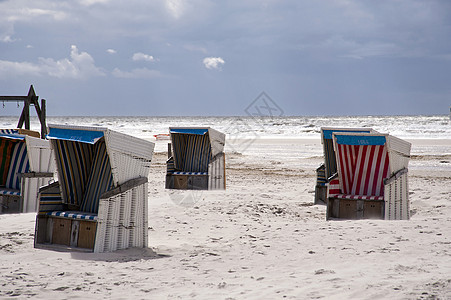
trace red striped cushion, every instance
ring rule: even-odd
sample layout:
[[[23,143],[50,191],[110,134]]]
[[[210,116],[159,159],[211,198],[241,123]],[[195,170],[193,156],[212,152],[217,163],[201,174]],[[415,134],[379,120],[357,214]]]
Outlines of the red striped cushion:
[[[353,195],[339,194],[334,196],[335,198],[342,199],[361,200],[384,200],[384,197],[382,196],[377,196],[359,195]]]

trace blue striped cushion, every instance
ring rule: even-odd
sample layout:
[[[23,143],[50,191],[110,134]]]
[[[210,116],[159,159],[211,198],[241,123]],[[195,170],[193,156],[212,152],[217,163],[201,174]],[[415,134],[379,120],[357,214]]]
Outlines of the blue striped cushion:
[[[83,200],[80,207],[81,211],[86,212],[97,213],[98,211],[99,201],[101,194],[110,189],[113,185],[113,181],[112,172],[106,148],[105,142],[103,140],[95,143],[95,150],[94,159],[92,165],[92,169],[86,187],[84,194]]]
[[[20,196],[20,190],[13,189],[1,188],[0,189],[0,195],[9,195]]]
[[[17,129],[0,129],[0,133],[3,134],[19,134],[19,130]]]
[[[62,197],[63,197],[65,203],[79,206],[83,199],[83,194],[89,175],[90,169],[91,171],[92,159],[93,145],[79,142],[62,140],[52,140],[54,146],[59,180],[61,184]]]
[[[172,173],[174,174],[172,175],[208,175],[208,173],[206,172],[185,172],[177,171]]]
[[[25,173],[29,171],[29,162],[27,152],[26,145],[24,141],[19,141],[14,145],[12,153],[10,165],[6,182],[5,187],[13,189],[20,189],[20,180],[19,173]]]
[[[91,220],[96,221],[97,219],[97,214],[80,212],[76,211],[51,211],[53,212],[48,212],[47,215],[60,217],[77,219],[86,220]]]

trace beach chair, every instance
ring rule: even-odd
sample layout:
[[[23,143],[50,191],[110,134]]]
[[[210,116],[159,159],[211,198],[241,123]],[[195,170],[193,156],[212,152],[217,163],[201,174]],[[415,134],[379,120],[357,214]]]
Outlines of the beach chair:
[[[340,133],[334,132],[332,135],[337,164],[337,176],[330,181],[326,218],[355,219],[366,219],[371,218],[391,220],[409,220],[409,199],[407,175],[411,144],[388,134]]]
[[[225,144],[225,134],[219,132],[211,128],[207,127],[186,128],[182,127],[170,127],[171,142],[168,146],[167,175],[166,178],[166,188],[171,189],[186,189],[203,190],[226,189],[225,162],[224,146]]]
[[[19,213],[36,212],[38,208],[37,194],[40,187],[46,184],[53,179],[55,167],[49,142],[39,138],[39,133],[33,131],[21,129],[0,129],[0,213]]]
[[[68,249],[97,252],[108,252],[131,247],[147,247],[148,235],[148,176],[154,148],[153,143],[105,128],[93,127],[50,125],[48,137],[54,150],[59,181],[39,189],[39,212],[36,219],[35,248]]]
[[[315,195],[314,204],[319,204],[326,205],[328,196],[327,195],[327,186],[330,180],[337,172],[337,165],[335,157],[335,153],[333,145],[332,136],[332,132],[342,132],[365,133],[375,133],[377,132],[370,128],[344,128],[322,127],[321,130],[321,142],[323,146],[324,162],[316,169],[317,179],[315,189]]]

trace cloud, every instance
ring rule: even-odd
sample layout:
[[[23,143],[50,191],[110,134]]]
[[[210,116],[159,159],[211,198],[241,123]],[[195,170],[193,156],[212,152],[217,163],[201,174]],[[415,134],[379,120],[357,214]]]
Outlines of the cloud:
[[[9,35],[4,35],[6,36],[0,37],[0,41],[6,43],[10,43],[16,41],[15,39],[11,38],[11,36]]]
[[[22,8],[16,10],[6,18],[9,22],[22,21],[32,22],[34,19],[45,18],[51,18],[56,21],[62,21],[68,19],[68,13],[61,10],[53,10],[37,8]]]
[[[84,5],[85,6],[90,6],[96,4],[104,4],[109,2],[109,0],[80,0],[80,4]]]
[[[207,69],[216,69],[221,70],[221,66],[226,63],[225,62],[221,57],[205,57],[203,61],[204,64]]]
[[[111,54],[115,54],[118,52],[116,50],[112,49],[107,49],[107,51],[106,49],[107,53]]]
[[[155,61],[155,58],[153,56],[149,55],[139,52],[134,54],[133,55],[132,60],[135,61],[146,61],[151,62]]]
[[[119,78],[137,79],[138,78],[154,78],[161,77],[161,73],[160,72],[156,70],[152,70],[145,68],[140,68],[134,69],[131,71],[123,71],[117,68],[115,68],[112,73],[113,76]]]
[[[0,61],[0,74],[8,74],[8,76],[21,76],[26,75],[49,76],[59,78],[85,79],[91,77],[104,76],[105,74],[101,69],[95,66],[94,59],[86,52],[79,52],[76,46],[72,44],[70,58],[66,58],[59,60],[55,60],[51,58],[39,58],[38,63],[22,62]]]
[[[184,9],[183,5],[181,0],[166,0],[166,6],[171,15],[176,19],[180,18],[183,13]]]

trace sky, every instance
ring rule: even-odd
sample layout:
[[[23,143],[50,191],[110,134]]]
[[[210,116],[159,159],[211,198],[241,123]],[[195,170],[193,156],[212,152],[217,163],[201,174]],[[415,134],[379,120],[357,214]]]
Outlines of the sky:
[[[40,99],[47,99],[47,114],[59,116],[225,116],[246,115],[246,110],[261,94],[266,95],[286,116],[349,115],[385,115],[448,114],[451,103],[451,0],[381,0],[323,0],[232,0],[228,1],[190,0],[58,0],[0,0],[0,95],[26,95],[31,83]],[[13,102],[0,107],[0,116],[19,115],[21,109]]]

